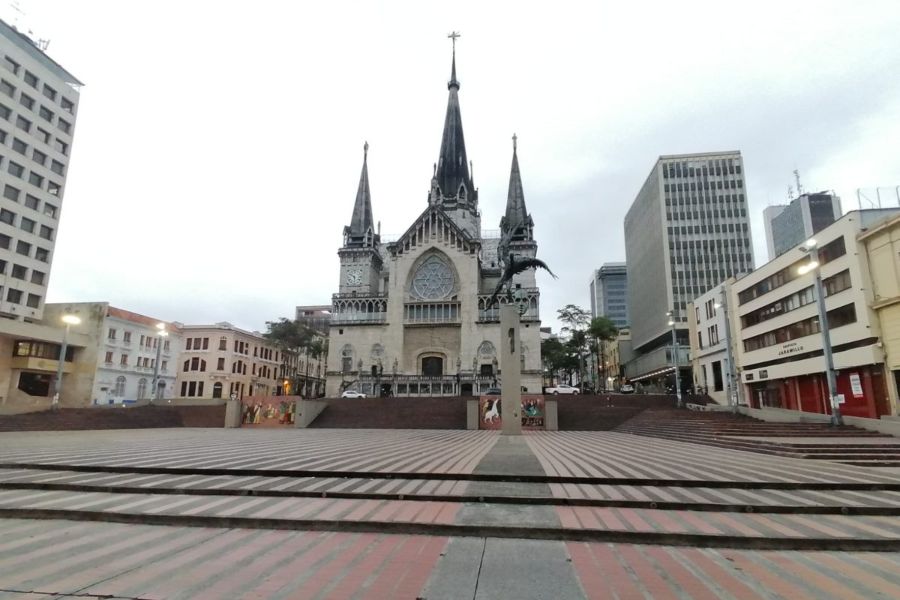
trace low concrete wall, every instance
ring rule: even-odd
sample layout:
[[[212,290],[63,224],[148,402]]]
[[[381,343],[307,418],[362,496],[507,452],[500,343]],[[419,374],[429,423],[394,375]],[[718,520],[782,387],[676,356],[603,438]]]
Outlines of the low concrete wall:
[[[295,428],[307,428],[315,419],[328,405],[328,400],[313,400],[301,399],[296,402],[295,415]]]
[[[224,428],[238,428],[241,426],[242,412],[241,400],[226,400],[226,407]]]
[[[741,405],[740,412],[748,416],[765,421],[774,422],[803,423],[831,423],[830,415],[775,408],[754,409]],[[846,425],[851,425],[863,429],[900,437],[900,420],[893,417],[888,417],[880,419],[872,419],[859,417],[843,416],[843,420]]]
[[[558,431],[558,401],[551,399],[545,399],[545,430],[550,431]]]
[[[468,430],[478,430],[480,421],[479,400],[476,398],[466,400],[466,422]]]

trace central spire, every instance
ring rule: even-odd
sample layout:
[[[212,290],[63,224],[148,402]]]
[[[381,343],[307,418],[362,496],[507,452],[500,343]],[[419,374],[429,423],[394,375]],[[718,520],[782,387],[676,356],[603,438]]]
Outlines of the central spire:
[[[465,145],[458,94],[460,86],[456,76],[455,53],[455,43],[459,35],[458,31],[447,35],[453,42],[451,77],[448,83],[449,97],[435,179],[444,199],[453,199],[460,203],[469,203],[474,205],[475,199],[474,185],[471,179]]]

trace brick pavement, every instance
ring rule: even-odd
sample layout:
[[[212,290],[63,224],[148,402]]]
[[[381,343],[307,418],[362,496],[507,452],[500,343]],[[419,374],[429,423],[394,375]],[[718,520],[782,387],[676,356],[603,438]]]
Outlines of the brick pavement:
[[[0,435],[0,597],[44,597],[48,594],[105,594],[123,598],[340,597],[479,598],[580,597],[895,598],[900,590],[896,550],[900,549],[900,478],[894,471],[778,457],[615,432],[535,432],[513,442],[493,432],[330,430],[241,431],[183,430]]]

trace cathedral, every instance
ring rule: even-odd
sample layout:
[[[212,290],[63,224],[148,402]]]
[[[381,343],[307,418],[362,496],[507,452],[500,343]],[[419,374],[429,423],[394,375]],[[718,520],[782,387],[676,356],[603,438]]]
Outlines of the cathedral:
[[[349,389],[377,396],[466,396],[479,394],[502,383],[498,352],[500,345],[499,307],[488,302],[501,277],[502,259],[509,253],[521,257],[535,257],[538,248],[533,236],[533,221],[526,209],[518,161],[515,135],[505,215],[501,218],[499,234],[482,232],[478,193],[466,152],[461,115],[454,46],[447,108],[440,148],[424,209],[400,238],[383,242],[375,225],[367,164],[368,143],[364,149],[363,165],[350,223],[343,231],[343,244],[338,253],[340,261],[340,286],[332,301],[326,392],[332,398]],[[523,392],[541,393],[542,373],[540,345],[539,292],[532,269],[514,277],[515,299],[503,293],[501,303],[516,301],[521,315],[521,364]]]

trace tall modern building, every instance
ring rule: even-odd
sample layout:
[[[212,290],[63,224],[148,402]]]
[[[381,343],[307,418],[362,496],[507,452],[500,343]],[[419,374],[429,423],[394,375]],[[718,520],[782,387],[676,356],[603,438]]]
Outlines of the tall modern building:
[[[668,311],[674,311],[674,322],[679,346],[678,363],[684,369],[688,364],[688,329],[686,309],[689,302],[730,277],[752,271],[754,263],[742,157],[739,151],[660,156],[625,217],[626,260],[628,275],[628,310],[635,357],[626,367],[628,379],[663,384],[674,372]],[[681,381],[691,381],[686,375]]]
[[[612,262],[603,264],[600,269],[595,270],[592,275],[590,287],[591,313],[593,317],[603,316],[609,319],[619,328],[628,327],[627,292],[627,271],[625,262]]]
[[[768,259],[772,260],[784,253],[795,248],[841,217],[842,211],[839,197],[827,191],[815,193],[804,193],[786,205],[776,205],[768,207],[764,210],[764,217],[768,255]]]
[[[28,37],[0,21],[0,135],[0,267],[0,317],[17,320],[37,321],[42,318],[62,204],[79,98],[80,81],[48,56]]]

